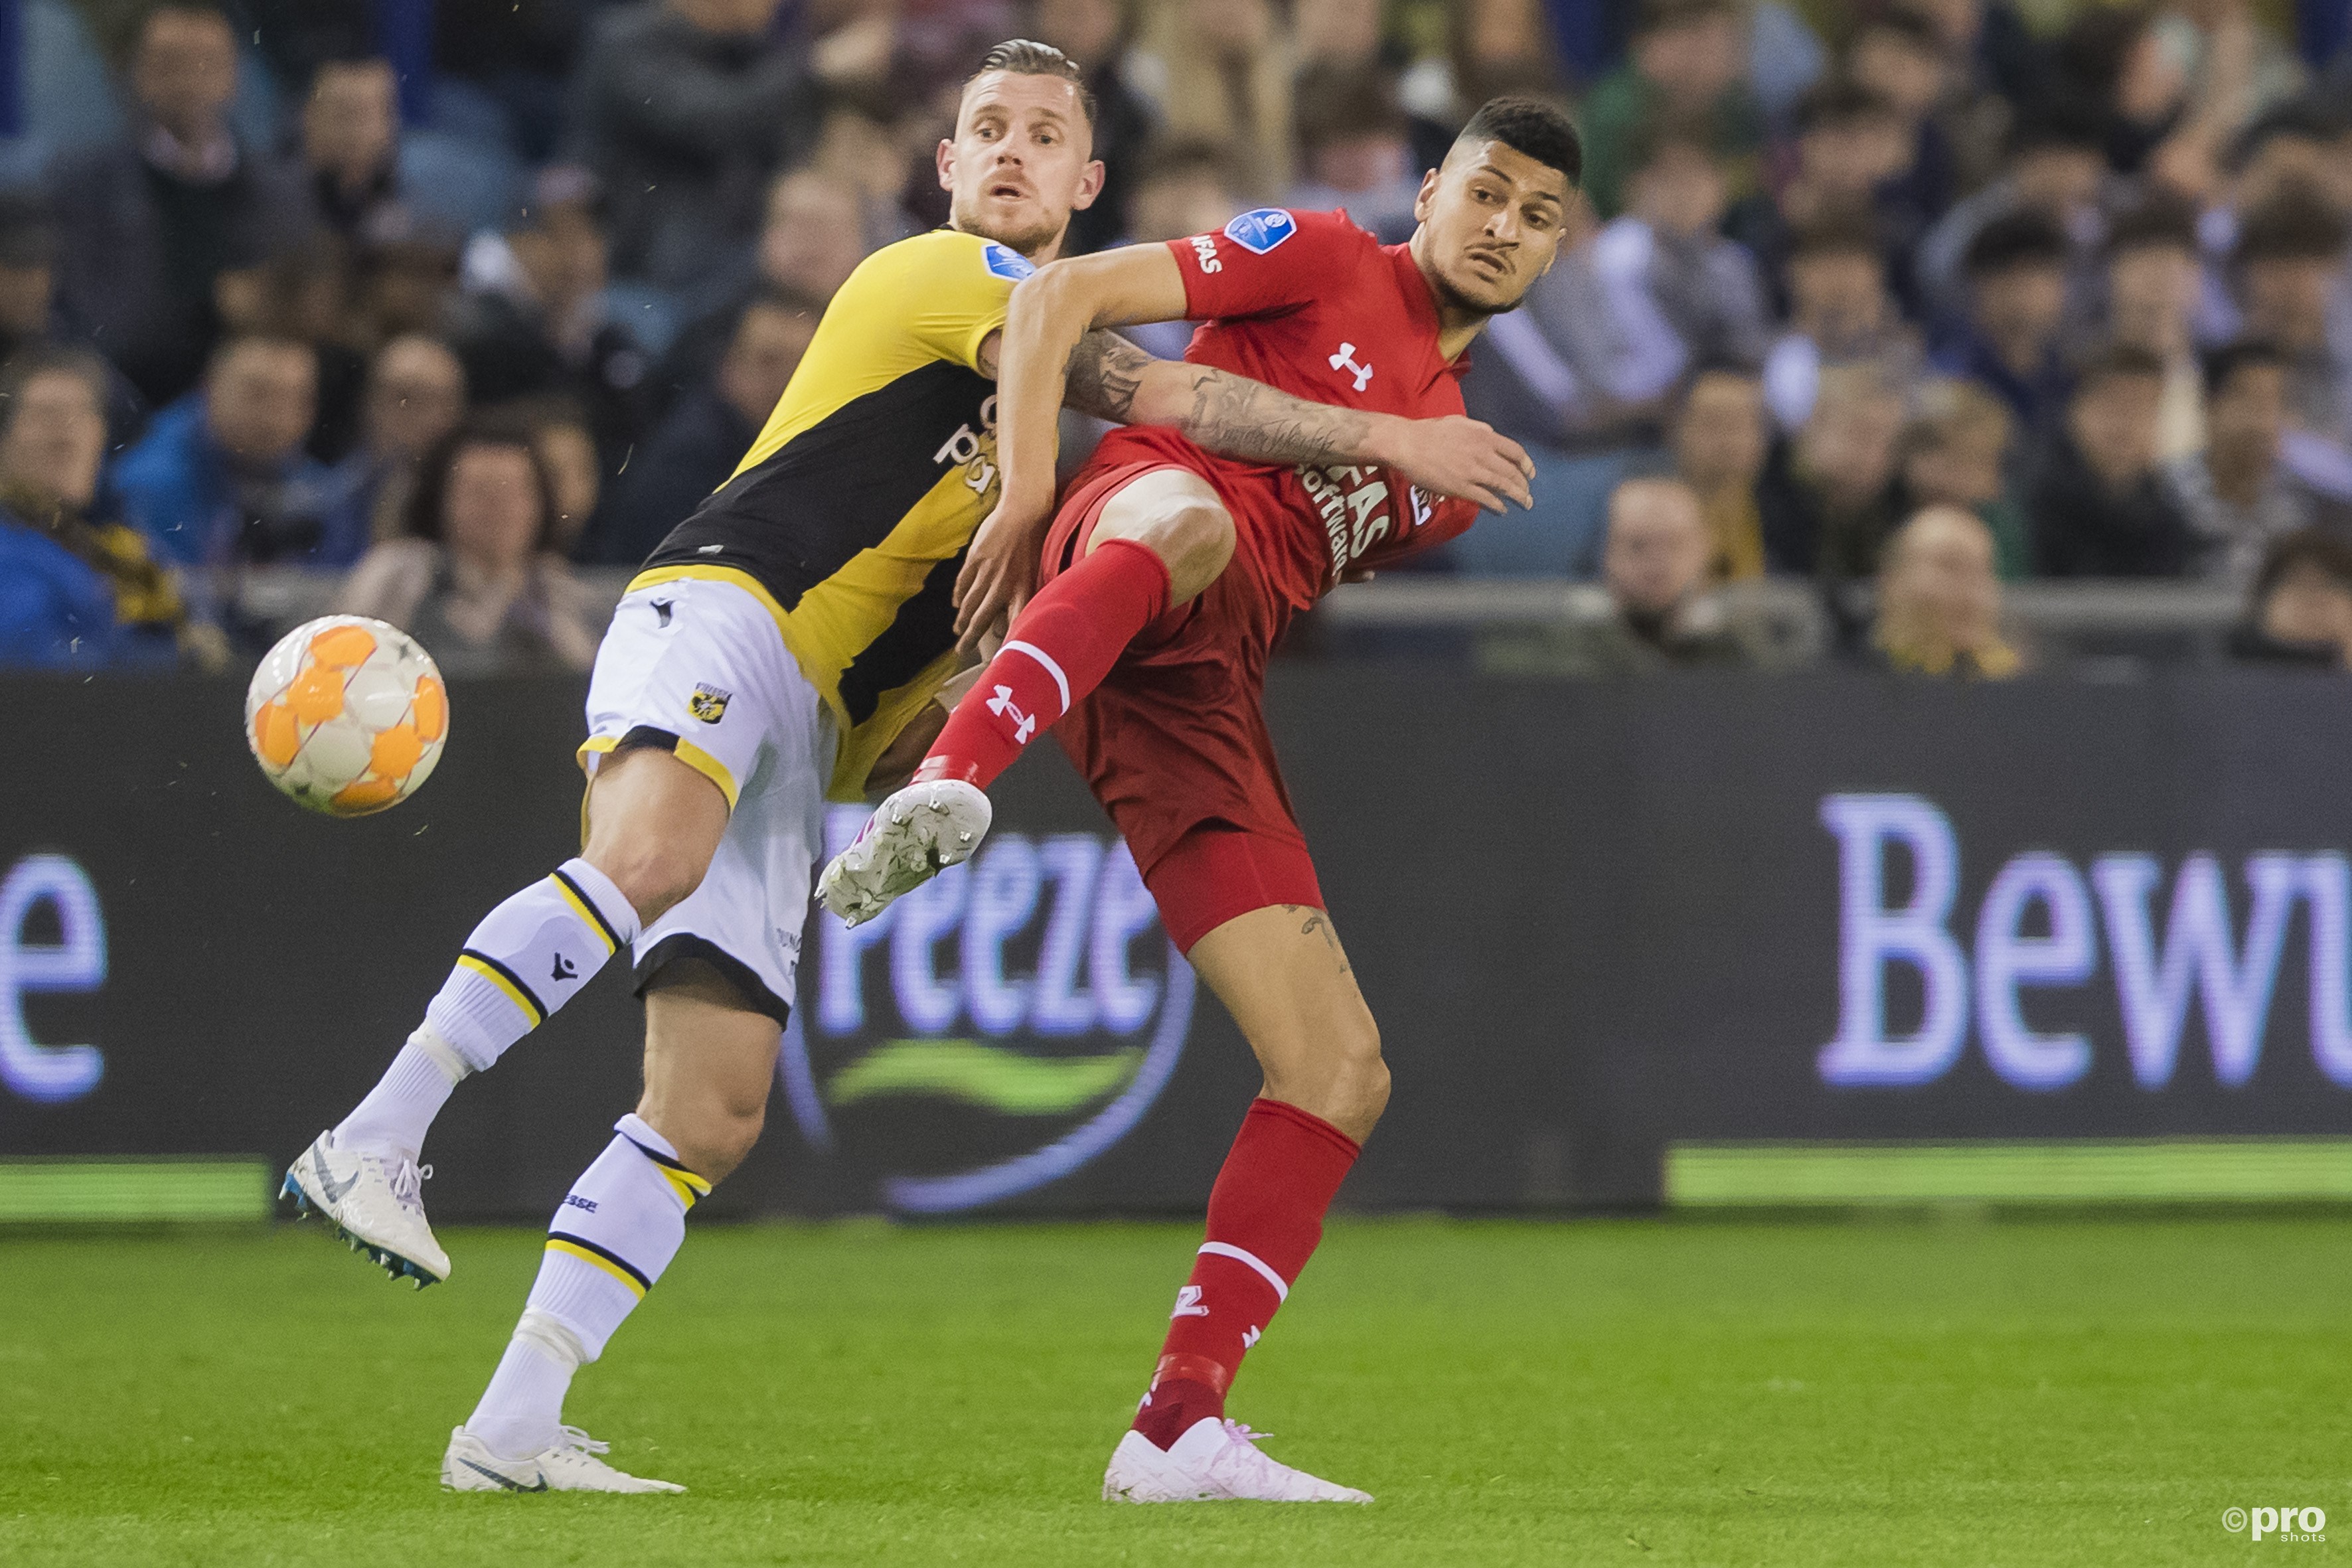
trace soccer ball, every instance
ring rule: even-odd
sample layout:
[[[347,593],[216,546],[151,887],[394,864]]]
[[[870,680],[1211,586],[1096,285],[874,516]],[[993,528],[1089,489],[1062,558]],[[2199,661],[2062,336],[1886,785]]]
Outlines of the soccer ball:
[[[409,796],[432,773],[446,742],[449,721],[446,687],[430,656],[408,635],[380,620],[347,616],[315,619],[290,631],[264,658],[252,679],[246,702],[246,737],[266,777],[286,795],[306,808],[345,818],[381,811]]]

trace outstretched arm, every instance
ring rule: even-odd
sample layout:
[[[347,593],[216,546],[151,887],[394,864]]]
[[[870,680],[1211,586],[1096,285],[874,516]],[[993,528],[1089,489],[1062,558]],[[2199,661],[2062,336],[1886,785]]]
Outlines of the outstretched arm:
[[[1364,464],[1391,467],[1425,490],[1471,500],[1487,510],[1505,511],[1507,500],[1530,507],[1532,466],[1519,445],[1477,421],[1460,416],[1419,420],[1311,402],[1217,368],[1155,358],[1112,332],[1097,330],[1082,339],[1067,365],[1066,405],[1113,423],[1172,426],[1210,452],[1241,460],[1283,466]]]

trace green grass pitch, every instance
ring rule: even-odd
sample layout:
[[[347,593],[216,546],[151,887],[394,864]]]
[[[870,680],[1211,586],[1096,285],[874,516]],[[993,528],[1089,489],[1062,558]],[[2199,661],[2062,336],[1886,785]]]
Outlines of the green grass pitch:
[[[1232,1564],[2195,1564],[2322,1558],[2352,1540],[2352,1219],[2275,1216],[1814,1223],[1340,1221],[1238,1386],[1234,1414],[1276,1435],[1269,1452],[1377,1493],[1373,1508],[1112,1508],[1095,1500],[1102,1465],[1145,1376],[1196,1231],[1182,1226],[699,1226],[667,1278],[576,1387],[568,1417],[613,1442],[616,1462],[690,1486],[684,1498],[445,1496],[434,1479],[447,1429],[468,1412],[526,1290],[539,1240],[521,1229],[454,1232],[455,1282],[418,1295],[391,1286],[311,1226],[263,1233],[0,1237],[0,1563],[55,1564],[612,1564],[715,1568],[741,1563]],[[2324,1507],[2328,1543],[2261,1542],[2224,1529],[2227,1508]]]

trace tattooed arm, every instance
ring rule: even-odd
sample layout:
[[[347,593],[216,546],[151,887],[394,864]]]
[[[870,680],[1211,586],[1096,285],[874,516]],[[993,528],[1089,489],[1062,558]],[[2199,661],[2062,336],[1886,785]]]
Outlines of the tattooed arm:
[[[1066,369],[1066,406],[1116,423],[1171,426],[1213,454],[1277,466],[1366,464],[1391,466],[1424,489],[1473,500],[1489,510],[1503,511],[1507,499],[1529,506],[1528,459],[1517,445],[1476,421],[1458,417],[1420,421],[1307,401],[1219,369],[1179,361],[1159,361],[1109,331],[1090,331],[1072,352]]]

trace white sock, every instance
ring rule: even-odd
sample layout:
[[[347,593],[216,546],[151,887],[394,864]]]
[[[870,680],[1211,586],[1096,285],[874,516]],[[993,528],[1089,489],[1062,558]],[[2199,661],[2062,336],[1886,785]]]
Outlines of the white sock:
[[[488,1068],[509,1047],[570,1001],[620,948],[634,942],[639,930],[636,913],[608,878],[577,858],[498,906],[471,933],[447,982],[427,1007],[426,1020],[476,1071]]]
[[[611,880],[583,859],[574,858],[497,907],[472,932],[448,980],[428,1005],[424,1025],[413,1035],[379,1083],[336,1131],[336,1142],[386,1147],[417,1157],[430,1126],[457,1080],[494,1065],[503,1052],[576,994],[614,953],[635,940],[640,927],[635,911]]]
[[[515,1338],[467,1427],[503,1457],[526,1458],[552,1443],[573,1365],[597,1360],[610,1338],[667,1268],[684,1239],[686,1213],[711,1184],[685,1168],[672,1145],[633,1113],[616,1122],[617,1136],[575,1183],[552,1221],[540,1269]],[[579,1358],[552,1377],[544,1367],[559,1358],[541,1342],[547,1336],[534,1321],[560,1328]],[[524,1347],[527,1329],[538,1348]],[[532,1445],[510,1451],[501,1443]]]
[[[458,1082],[470,1068],[427,1025],[415,1031],[377,1085],[335,1129],[333,1135],[337,1146],[386,1148],[415,1160],[420,1152],[425,1134]]]
[[[477,1409],[466,1424],[467,1429],[500,1458],[520,1460],[537,1455],[553,1445],[560,1426],[562,1404],[572,1377],[584,1358],[578,1342],[567,1329],[540,1312],[525,1311]]]

